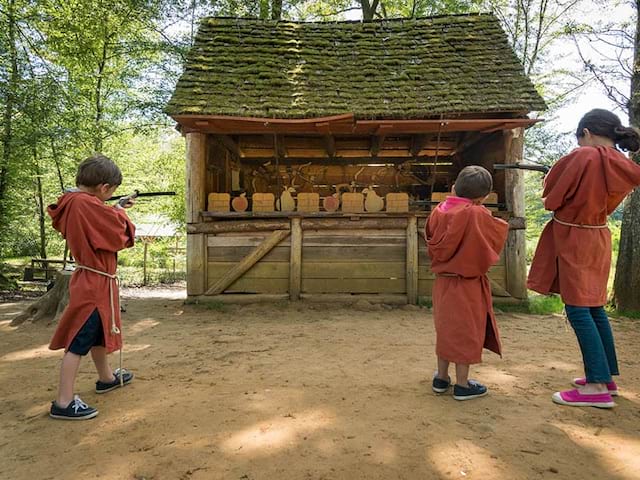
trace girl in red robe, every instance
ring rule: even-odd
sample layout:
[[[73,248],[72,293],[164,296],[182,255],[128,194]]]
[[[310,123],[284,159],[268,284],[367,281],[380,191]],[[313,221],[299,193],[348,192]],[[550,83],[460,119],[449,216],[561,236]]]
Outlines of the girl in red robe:
[[[613,336],[604,307],[607,297],[607,284],[611,260],[611,237],[607,224],[607,216],[612,213],[630,191],[640,184],[640,167],[615,147],[628,151],[637,151],[640,147],[640,135],[636,129],[623,127],[618,117],[607,110],[596,109],[587,113],[580,121],[576,133],[579,147],[556,163],[545,178],[543,198],[545,208],[553,212],[553,216],[542,232],[531,267],[528,280],[528,288],[543,294],[559,293],[565,305],[566,314],[576,334],[583,357],[585,377],[574,379],[572,383],[578,389],[556,392],[552,398],[554,402],[565,405],[610,408],[615,406],[611,396],[619,393],[611,375],[619,375]]]
[[[62,233],[76,262],[76,269],[69,284],[70,301],[62,316],[49,346],[53,350],[65,348],[65,354],[62,361],[59,388],[56,400],[51,405],[50,416],[54,418],[76,420],[96,417],[98,411],[84,403],[73,391],[75,381],[82,356],[90,352],[99,376],[96,386],[96,393],[105,393],[131,381],[134,377],[130,372],[111,369],[106,355],[122,348],[118,285],[115,277],[118,250],[133,246],[135,229],[121,205],[113,207],[105,205],[104,201],[111,197],[123,179],[119,168],[107,157],[97,155],[87,159],[80,164],[76,179],[77,190],[66,193],[59,198],[57,204],[49,205],[48,212],[53,221],[53,227]],[[131,207],[134,201],[130,200],[123,207]]]
[[[454,388],[454,400],[467,400],[486,395],[488,391],[485,386],[468,378],[470,364],[480,363],[483,347],[501,355],[500,339],[492,305],[491,287],[486,274],[491,266],[497,262],[508,233],[508,223],[496,218],[482,204],[492,189],[492,176],[487,170],[479,166],[464,167],[457,178],[453,190],[454,195],[438,205],[430,215],[425,232],[432,270],[436,275],[432,296],[436,334],[436,353],[438,360],[438,370],[434,376],[432,388],[436,393],[445,393],[451,385],[448,373],[450,363],[455,363],[456,381]]]

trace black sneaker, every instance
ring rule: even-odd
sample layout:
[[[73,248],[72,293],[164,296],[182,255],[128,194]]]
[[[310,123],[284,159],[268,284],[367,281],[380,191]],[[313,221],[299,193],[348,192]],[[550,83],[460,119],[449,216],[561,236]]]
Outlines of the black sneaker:
[[[444,393],[448,390],[451,385],[451,381],[450,378],[446,380],[441,379],[434,375],[432,385],[432,390],[437,393]],[[437,371],[436,374],[437,376]]]
[[[468,387],[464,387],[459,385],[458,384],[454,385],[454,393],[453,398],[457,400],[467,400],[476,398],[484,396],[488,394],[488,389],[484,385],[472,380],[468,380]]]
[[[96,383],[95,391],[99,394],[105,393],[118,388],[129,383],[133,380],[134,376],[132,373],[122,368],[122,385],[120,380],[121,370],[117,368],[114,372],[114,380],[110,382],[101,382],[99,379]]]
[[[74,400],[67,405],[67,407],[63,408],[57,405],[56,402],[52,402],[49,416],[56,419],[71,420],[84,420],[92,418],[98,415],[98,410],[85,404],[78,395],[74,395]]]

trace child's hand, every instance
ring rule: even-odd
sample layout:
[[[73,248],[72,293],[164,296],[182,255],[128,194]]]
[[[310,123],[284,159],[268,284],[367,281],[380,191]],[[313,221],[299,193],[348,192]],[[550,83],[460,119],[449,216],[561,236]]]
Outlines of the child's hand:
[[[135,197],[129,197],[122,207],[123,208],[127,209],[133,207],[136,201]]]
[[[135,197],[123,197],[116,203],[115,208],[120,209],[127,209],[132,207],[135,203]]]
[[[128,209],[126,208],[130,208],[135,204],[135,200],[138,194],[138,193],[137,189],[133,194],[123,197],[119,199],[117,205],[116,203],[116,207],[123,208]]]

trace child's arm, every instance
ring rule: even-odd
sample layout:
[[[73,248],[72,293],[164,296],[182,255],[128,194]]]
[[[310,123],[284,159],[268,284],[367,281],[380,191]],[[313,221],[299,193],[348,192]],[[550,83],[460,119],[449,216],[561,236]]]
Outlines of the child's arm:
[[[555,211],[561,208],[565,204],[565,200],[573,195],[580,183],[584,168],[584,162],[588,160],[588,156],[598,151],[590,148],[581,148],[575,150],[558,161],[551,169],[545,178],[544,182],[543,199],[545,209],[551,211]]]
[[[135,226],[129,219],[124,209],[102,205],[92,204],[89,211],[84,214],[86,222],[85,227],[85,231],[90,243],[95,250],[102,250],[112,252],[117,252],[125,248],[133,246],[135,235]]]

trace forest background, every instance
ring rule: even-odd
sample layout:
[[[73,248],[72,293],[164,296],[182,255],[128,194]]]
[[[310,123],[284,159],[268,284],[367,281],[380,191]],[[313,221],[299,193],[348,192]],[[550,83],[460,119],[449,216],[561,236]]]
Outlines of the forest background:
[[[545,119],[526,133],[525,161],[549,165],[576,146],[573,129],[581,114],[595,107],[610,109],[636,126],[634,64],[639,2],[627,0],[185,0],[0,0],[0,226],[0,274],[31,257],[62,258],[64,245],[46,215],[46,206],[57,198],[65,188],[73,187],[77,164],[93,152],[102,152],[117,162],[125,177],[118,193],[125,194],[134,191],[175,191],[178,195],[139,202],[130,213],[135,222],[172,222],[184,234],[185,142],[163,110],[176,83],[202,16],[234,16],[309,21],[330,21],[350,19],[408,18],[442,14],[492,11],[498,16],[523,67],[549,105],[548,111],[533,113]],[[162,281],[184,278],[184,237],[176,249],[175,239],[150,243],[151,280]],[[532,255],[539,233],[549,216],[540,202],[541,175],[528,172],[526,184],[528,255]],[[640,233],[640,214],[628,204],[640,205],[640,193],[627,204],[624,248],[628,267],[640,266]],[[125,283],[141,282],[142,249],[137,247],[119,256]],[[623,214],[622,208],[610,218],[616,258]],[[627,273],[625,283],[633,295],[635,279]]]

